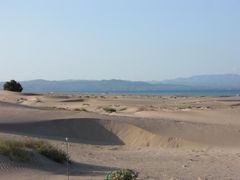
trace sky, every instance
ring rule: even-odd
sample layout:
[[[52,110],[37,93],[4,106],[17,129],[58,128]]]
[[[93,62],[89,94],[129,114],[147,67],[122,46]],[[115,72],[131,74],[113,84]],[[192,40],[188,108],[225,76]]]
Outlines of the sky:
[[[144,0],[23,0],[0,0],[0,81],[13,79],[20,80],[43,79],[51,80],[78,79],[98,80],[105,79],[144,80],[142,81],[160,80],[204,74],[220,74],[233,73],[240,74],[240,0],[234,0]]]

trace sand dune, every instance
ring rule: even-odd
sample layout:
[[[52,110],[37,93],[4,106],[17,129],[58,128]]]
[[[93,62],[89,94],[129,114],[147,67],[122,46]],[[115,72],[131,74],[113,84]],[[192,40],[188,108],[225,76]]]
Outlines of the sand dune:
[[[140,179],[237,179],[240,175],[238,171],[240,164],[239,154],[240,144],[240,110],[238,105],[239,97],[174,97],[119,95],[85,95],[47,94],[43,95],[0,92],[0,132],[2,137],[15,138],[39,138],[47,140],[63,149],[67,146],[64,141],[65,137],[70,138],[70,154],[74,163],[70,167],[72,179],[102,179],[107,172],[117,168],[130,168],[140,172]],[[57,164],[38,156],[31,163],[21,164],[9,161],[6,157],[0,156],[0,179],[11,179],[18,175],[20,179],[64,179],[66,166]],[[105,107],[113,108],[117,111],[112,113],[104,111]],[[85,107],[88,112],[80,110]]]
[[[34,120],[11,122],[7,123],[6,121],[0,123],[0,130],[3,132],[7,132],[38,137],[43,137],[61,140],[68,136],[73,142],[83,142],[89,144],[127,145],[140,146],[146,146],[175,147],[190,145],[188,144],[203,146],[223,146],[236,147],[240,146],[239,137],[240,139],[240,125],[229,125],[185,122],[174,120],[167,120],[162,119],[158,120],[152,119],[142,119],[130,117],[110,117],[98,116],[103,119],[94,119],[91,114],[85,113],[86,118],[82,118],[50,119],[60,113],[56,111],[42,110],[43,112],[40,117],[34,119]],[[32,114],[31,108],[21,105],[14,105],[7,103],[1,103],[11,107],[21,108],[26,111],[24,114],[28,113]]]
[[[120,123],[116,121],[112,120],[106,120],[87,118],[81,119],[60,119],[54,120],[33,122],[17,123],[0,123],[0,131],[2,132],[28,136],[42,138],[58,140],[64,140],[67,136],[71,142],[100,145],[129,145],[139,147],[145,146],[150,147],[150,146],[157,147],[155,146],[164,147],[178,147],[192,144],[182,138],[169,136],[161,136],[158,132],[158,134],[153,133],[144,129],[128,123]]]
[[[30,136],[46,138],[59,140],[63,140],[67,137],[70,138],[71,143],[72,142],[84,143],[88,144],[109,145],[123,145],[124,143],[112,132],[105,128],[101,124],[101,120],[84,118],[85,119],[59,119],[47,121],[30,122],[22,123],[8,123],[0,124],[0,131],[4,132],[11,133],[26,135]]]

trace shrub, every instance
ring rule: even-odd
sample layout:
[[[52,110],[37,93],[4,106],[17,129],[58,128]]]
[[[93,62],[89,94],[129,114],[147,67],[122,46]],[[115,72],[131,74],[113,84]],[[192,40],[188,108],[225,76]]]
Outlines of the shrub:
[[[88,110],[84,108],[75,108],[74,111],[79,111],[88,112]]]
[[[7,82],[3,85],[3,89],[9,91],[18,92],[22,92],[23,89],[20,83],[19,83],[14,80],[12,80]]]
[[[105,107],[102,109],[108,113],[111,113],[116,112],[116,109],[111,107]]]
[[[54,161],[59,163],[63,163],[67,161],[68,161],[69,158],[68,158],[66,153],[65,152],[61,150],[56,148],[49,144],[44,144],[46,145],[41,146],[35,150],[40,153],[38,154],[41,154],[50,159]]]
[[[138,175],[138,173],[128,169],[121,169],[123,170],[119,170],[111,172],[110,174],[106,176],[105,180],[136,180],[136,179]]]
[[[44,141],[40,141],[28,140],[29,141],[25,141],[25,146],[28,148],[33,149],[39,153],[40,154],[54,161],[59,163],[63,163],[69,159],[69,158],[65,152],[61,150],[56,148],[50,144]]]
[[[0,154],[2,154],[10,158],[11,160],[20,161],[25,162],[23,161],[28,161],[31,159],[31,155],[32,155],[31,151],[34,151],[56,162],[60,163],[64,163],[64,162],[69,160],[69,158],[65,152],[61,150],[56,148],[50,144],[44,141],[26,140],[27,141],[7,140],[2,140],[1,138],[0,143]]]
[[[17,161],[26,162],[24,161],[29,161],[31,157],[31,153],[25,147],[24,143],[19,141],[11,140],[0,140],[0,154],[2,154],[8,157],[9,157],[10,160]]]

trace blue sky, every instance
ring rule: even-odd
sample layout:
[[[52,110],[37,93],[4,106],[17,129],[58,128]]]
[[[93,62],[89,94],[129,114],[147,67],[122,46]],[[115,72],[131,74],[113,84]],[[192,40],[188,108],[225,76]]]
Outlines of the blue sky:
[[[32,0],[15,0],[8,1],[0,0],[0,80],[14,79],[18,80],[41,79],[57,80],[66,79],[116,79],[139,80],[159,80],[203,74],[240,73],[240,0],[180,0],[89,0],[42,0],[38,1]]]

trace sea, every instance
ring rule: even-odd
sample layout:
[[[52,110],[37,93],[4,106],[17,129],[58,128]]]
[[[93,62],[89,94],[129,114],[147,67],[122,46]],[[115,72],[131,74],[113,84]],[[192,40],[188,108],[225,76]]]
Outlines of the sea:
[[[63,92],[66,93],[75,93],[94,94],[127,94],[146,95],[151,95],[170,96],[240,96],[240,89],[238,90],[173,90],[149,91],[112,91],[108,92],[102,91],[85,91]]]

